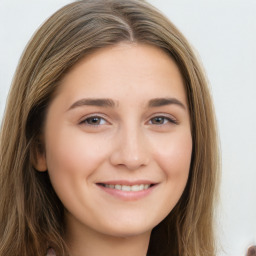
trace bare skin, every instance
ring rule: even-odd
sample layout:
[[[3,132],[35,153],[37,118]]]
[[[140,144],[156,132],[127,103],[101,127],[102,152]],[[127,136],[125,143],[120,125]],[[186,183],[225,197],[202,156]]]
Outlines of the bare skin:
[[[45,153],[38,156],[37,168],[40,172],[48,170],[53,187],[65,207],[66,231],[66,239],[72,256],[97,256],[101,255],[110,256],[145,256],[146,254],[152,229],[168,215],[178,201],[186,185],[188,179],[192,148],[189,113],[183,80],[178,68],[173,60],[161,50],[152,46],[137,44],[122,44],[99,50],[86,57],[73,67],[62,81],[56,96],[49,107],[46,119],[44,135]]]
[[[247,254],[247,256],[256,256],[256,246],[252,246],[248,249]]]

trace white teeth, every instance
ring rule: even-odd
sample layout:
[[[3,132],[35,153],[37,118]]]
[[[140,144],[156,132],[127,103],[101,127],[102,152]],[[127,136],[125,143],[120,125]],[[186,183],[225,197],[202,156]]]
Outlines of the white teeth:
[[[122,186],[120,185],[115,185],[115,189],[122,190]]]
[[[122,188],[123,191],[130,191],[131,189],[131,187],[129,186],[123,185]]]
[[[131,186],[131,191],[136,191],[143,190],[144,185],[141,185],[141,189],[140,190],[140,185],[135,185]]]
[[[130,185],[121,185],[117,184],[117,185],[104,184],[104,187],[120,190],[125,191],[139,191],[147,189],[150,187],[150,184],[141,184],[129,186]]]

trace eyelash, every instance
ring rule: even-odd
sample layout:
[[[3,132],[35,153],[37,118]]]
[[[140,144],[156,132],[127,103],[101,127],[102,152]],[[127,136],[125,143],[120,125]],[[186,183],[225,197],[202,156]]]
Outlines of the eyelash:
[[[84,124],[84,125],[97,127],[105,124],[108,123],[105,118],[102,117],[97,115],[93,115],[95,116],[90,116],[81,121],[79,124]],[[152,125],[160,126],[168,124],[178,124],[177,120],[176,120],[173,118],[168,117],[161,115],[157,116],[155,116],[150,119],[149,118],[149,123],[150,121]],[[152,123],[152,120],[156,119],[160,119],[165,122],[159,124],[155,123],[156,124]],[[99,121],[101,122],[99,123],[90,123],[88,122],[93,121],[93,118],[96,122]],[[100,123],[103,121],[104,121],[104,124]]]
[[[102,124],[91,124],[89,123],[90,119],[92,122],[93,118],[94,120],[97,119],[101,121],[99,122],[103,121],[105,122],[104,124],[108,122],[106,120],[106,119],[100,116],[96,115],[92,116],[90,116],[81,121],[79,124],[84,124],[88,126],[93,126],[98,127],[96,126],[104,125]]]
[[[158,115],[160,116],[156,116],[150,119],[149,121],[153,122],[151,121],[154,119],[160,119],[164,120],[164,123],[156,124],[152,124],[155,125],[160,126],[168,124],[178,124],[177,120],[174,119],[174,118]]]

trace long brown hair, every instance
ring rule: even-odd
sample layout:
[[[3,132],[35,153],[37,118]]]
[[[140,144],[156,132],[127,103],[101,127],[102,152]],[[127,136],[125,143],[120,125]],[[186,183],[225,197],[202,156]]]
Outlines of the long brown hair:
[[[1,129],[0,146],[0,255],[11,256],[38,256],[44,255],[48,246],[52,246],[56,251],[58,255],[69,255],[63,237],[64,232],[63,223],[63,206],[52,188],[47,172],[39,172],[32,168],[36,150],[41,150],[40,137],[47,108],[61,80],[74,64],[92,51],[122,42],[132,42],[149,44],[164,50],[169,56],[175,60],[182,74],[186,90],[190,113],[193,148],[189,179],[182,197],[166,219],[153,229],[147,255],[215,256],[214,221],[214,205],[218,184],[218,174],[219,164],[214,113],[211,99],[204,73],[187,41],[174,25],[157,10],[144,1],[136,0],[81,0],[68,5],[59,10],[43,24],[30,41],[23,54],[14,77]]]

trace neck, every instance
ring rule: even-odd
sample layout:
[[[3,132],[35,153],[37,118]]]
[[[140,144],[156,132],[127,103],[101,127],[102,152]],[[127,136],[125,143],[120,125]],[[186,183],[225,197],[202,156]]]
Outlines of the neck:
[[[137,234],[133,236],[114,236],[100,233],[87,227],[85,228],[80,226],[67,226],[65,239],[69,248],[70,256],[97,256],[101,255],[108,256],[120,256],[118,255],[127,256],[146,256],[147,251],[149,243],[150,235],[151,231],[146,232],[141,234]]]

